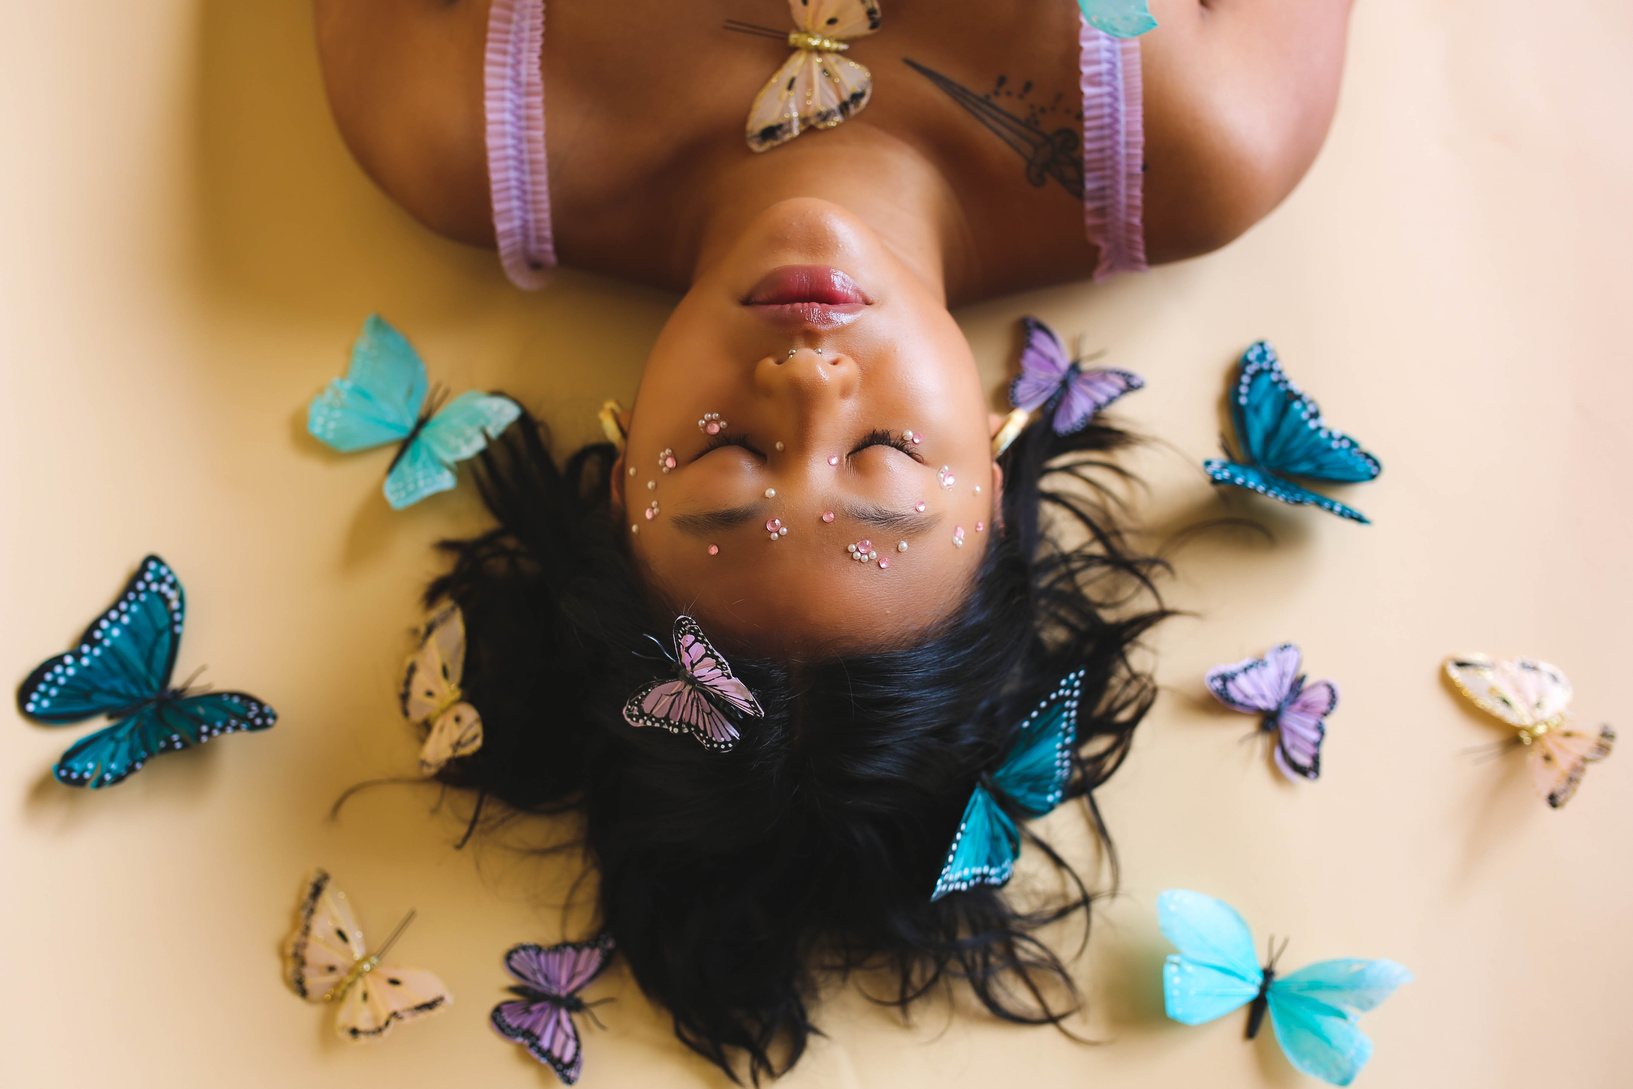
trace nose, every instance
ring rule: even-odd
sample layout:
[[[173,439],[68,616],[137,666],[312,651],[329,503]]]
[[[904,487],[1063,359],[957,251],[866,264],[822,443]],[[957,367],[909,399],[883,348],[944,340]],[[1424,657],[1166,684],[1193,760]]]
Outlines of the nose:
[[[859,384],[859,369],[854,359],[832,349],[797,347],[763,359],[756,367],[754,379],[757,392],[772,404],[779,414],[787,414],[788,422],[802,433],[819,427],[822,421],[833,421],[856,394]]]

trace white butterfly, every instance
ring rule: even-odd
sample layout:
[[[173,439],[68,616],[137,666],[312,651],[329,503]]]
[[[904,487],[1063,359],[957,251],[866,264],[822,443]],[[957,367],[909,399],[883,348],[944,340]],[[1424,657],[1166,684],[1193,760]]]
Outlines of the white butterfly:
[[[427,971],[380,965],[380,959],[414,917],[411,910],[376,953],[367,953],[362,930],[345,895],[333,885],[329,875],[319,868],[308,878],[297,927],[285,945],[286,977],[297,994],[310,1002],[332,1002],[338,1005],[335,1024],[338,1035],[354,1041],[376,1039],[386,1034],[394,1023],[429,1014],[448,1005],[452,999],[441,979]]]
[[[457,605],[449,605],[428,621],[419,648],[407,661],[401,693],[402,712],[410,721],[429,730],[420,755],[421,771],[432,776],[449,761],[476,752],[483,743],[482,719],[476,709],[462,698],[461,683],[465,650],[465,630],[461,613]]]
[[[848,48],[844,40],[870,34],[881,25],[878,0],[788,0],[796,28],[785,36],[794,53],[756,96],[747,121],[746,138],[751,149],[760,153],[795,138],[808,128],[833,128],[863,109],[871,97],[872,78],[867,68],[840,55]],[[744,24],[727,23],[729,28],[781,38],[776,31]]]
[[[1482,655],[1468,655],[1446,659],[1444,669],[1459,691],[1483,710],[1518,729],[1518,740],[1527,748],[1534,784],[1551,808],[1561,808],[1575,792],[1589,764],[1609,756],[1617,734],[1608,724],[1591,733],[1569,728],[1568,706],[1572,696],[1571,684],[1557,667],[1532,659],[1495,659]]]

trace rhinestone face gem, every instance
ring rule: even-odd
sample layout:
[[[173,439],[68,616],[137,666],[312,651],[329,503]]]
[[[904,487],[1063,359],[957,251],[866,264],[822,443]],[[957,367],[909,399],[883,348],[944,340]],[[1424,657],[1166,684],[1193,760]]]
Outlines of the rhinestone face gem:
[[[711,556],[715,556],[719,554],[719,549],[717,545],[712,544],[708,546],[707,552]]]
[[[955,476],[951,471],[949,466],[943,465],[938,472],[938,480],[942,488],[947,489],[952,487],[955,482]]]
[[[835,518],[834,511],[825,511],[821,517],[821,520],[825,523],[832,523]]]

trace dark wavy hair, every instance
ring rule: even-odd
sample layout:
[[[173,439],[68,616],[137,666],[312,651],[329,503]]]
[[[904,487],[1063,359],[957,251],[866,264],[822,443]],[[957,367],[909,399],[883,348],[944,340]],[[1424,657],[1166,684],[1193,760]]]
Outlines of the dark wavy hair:
[[[637,687],[673,670],[652,645],[667,638],[674,616],[644,585],[609,499],[615,447],[590,444],[557,467],[542,427],[525,414],[474,466],[481,495],[498,525],[473,539],[443,543],[454,566],[428,588],[427,601],[457,601],[468,631],[464,692],[484,718],[484,747],[443,770],[443,782],[500,802],[512,814],[581,813],[585,867],[598,877],[598,913],[643,991],[670,1011],[678,1038],[737,1080],[743,1062],[753,1081],[791,1069],[816,1029],[812,1007],[822,975],[883,969],[893,989],[876,1000],[901,1007],[953,980],[963,980],[991,1014],[1014,1023],[1057,1024],[1079,1004],[1064,962],[1035,935],[1041,927],[1083,910],[1085,942],[1091,891],[1072,866],[1033,834],[1024,833],[1065,877],[1065,893],[1023,911],[996,888],[981,886],[929,899],[972,787],[997,766],[1027,713],[1072,670],[1085,670],[1070,798],[1081,798],[1093,828],[1110,850],[1091,792],[1118,768],[1155,689],[1128,659],[1131,646],[1164,614],[1151,581],[1160,563],[1132,555],[1118,529],[1109,453],[1129,439],[1100,424],[1062,438],[1041,423],[1029,427],[1004,455],[1003,532],[993,532],[965,601],[910,647],[783,662],[731,653],[729,660],[766,709],[729,753],[711,753],[689,738],[626,724],[620,708]]]

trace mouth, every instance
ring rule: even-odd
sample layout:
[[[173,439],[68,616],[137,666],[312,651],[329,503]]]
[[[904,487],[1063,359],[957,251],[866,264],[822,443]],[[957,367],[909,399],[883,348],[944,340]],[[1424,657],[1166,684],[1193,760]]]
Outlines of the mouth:
[[[852,277],[839,269],[814,265],[789,265],[772,270],[755,285],[743,302],[777,323],[821,329],[844,325],[856,320],[871,302]]]

